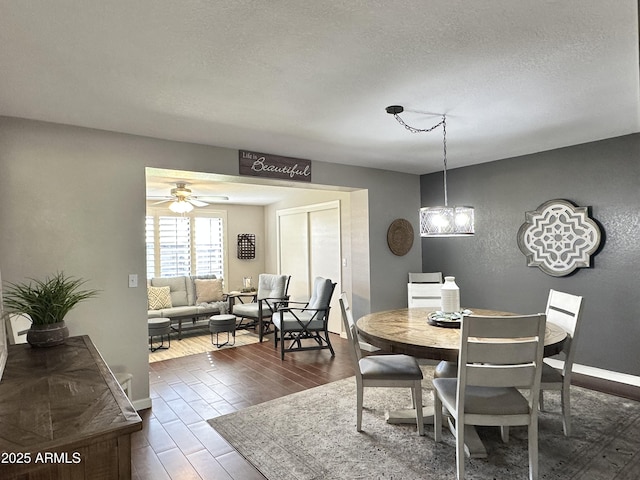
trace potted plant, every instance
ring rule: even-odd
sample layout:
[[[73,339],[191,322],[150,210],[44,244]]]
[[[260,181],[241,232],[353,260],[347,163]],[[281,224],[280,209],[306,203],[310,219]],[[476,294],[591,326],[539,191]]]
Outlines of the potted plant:
[[[32,346],[41,347],[63,344],[68,336],[68,329],[64,321],[66,314],[80,302],[97,295],[98,290],[81,290],[80,287],[87,281],[77,278],[66,276],[62,271],[55,275],[41,280],[33,279],[28,283],[7,283],[7,288],[4,293],[4,304],[8,312],[28,315],[33,323],[27,334],[27,340]]]

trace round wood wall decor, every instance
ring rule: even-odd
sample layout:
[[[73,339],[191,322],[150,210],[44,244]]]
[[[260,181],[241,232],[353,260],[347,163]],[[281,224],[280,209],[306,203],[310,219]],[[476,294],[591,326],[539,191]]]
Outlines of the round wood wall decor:
[[[414,239],[414,232],[411,223],[405,219],[395,219],[390,225],[387,232],[387,242],[391,252],[398,256],[402,256],[408,253],[412,247]]]

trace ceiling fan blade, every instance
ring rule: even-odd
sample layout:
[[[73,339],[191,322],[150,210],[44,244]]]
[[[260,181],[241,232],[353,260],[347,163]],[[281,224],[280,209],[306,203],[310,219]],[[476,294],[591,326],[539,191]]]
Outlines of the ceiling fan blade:
[[[157,205],[172,201],[173,200],[175,200],[171,198],[166,198],[159,201],[153,203],[152,205]],[[153,200],[153,198],[150,198],[150,200]]]
[[[230,197],[226,196],[221,196],[198,196],[197,199],[201,201],[206,201],[204,202],[212,203],[224,201],[228,201]]]
[[[197,207],[201,207],[208,206],[208,203],[202,201],[197,199],[192,198],[188,198],[187,201]]]

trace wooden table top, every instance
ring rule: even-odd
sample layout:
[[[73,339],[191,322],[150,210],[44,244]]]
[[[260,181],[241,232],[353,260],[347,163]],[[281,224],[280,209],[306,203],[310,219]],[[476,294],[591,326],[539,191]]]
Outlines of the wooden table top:
[[[73,447],[86,440],[100,438],[104,441],[142,429],[142,420],[126,397],[99,353],[88,336],[75,336],[67,339],[64,345],[42,348],[34,348],[27,344],[9,346],[8,362],[0,385],[0,452],[40,452],[61,450],[65,446]]]
[[[415,357],[438,360],[457,361],[460,338],[460,330],[456,328],[447,328],[430,325],[427,321],[428,314],[435,310],[432,308],[406,308],[373,313],[361,317],[357,322],[358,331],[362,339],[386,352],[407,354]],[[545,335],[545,356],[551,356],[559,353],[566,338],[566,332],[558,326],[552,323],[547,323]],[[481,309],[469,309],[478,315],[514,315],[513,313]]]

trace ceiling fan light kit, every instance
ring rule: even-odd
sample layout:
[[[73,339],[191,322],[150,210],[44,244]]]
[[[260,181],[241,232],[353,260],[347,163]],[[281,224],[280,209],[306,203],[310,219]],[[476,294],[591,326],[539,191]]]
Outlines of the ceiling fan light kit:
[[[444,185],[444,206],[424,207],[420,208],[420,237],[447,237],[472,236],[475,232],[474,208],[469,206],[448,206],[447,183],[446,117],[444,113],[440,122],[427,129],[417,129],[405,123],[399,115],[404,111],[403,106],[398,105],[386,106],[386,112],[392,115],[407,130],[413,133],[427,133],[442,125],[443,132],[443,159],[444,167],[443,171]]]
[[[192,190],[186,187],[186,183],[178,182],[175,188],[172,188],[170,192],[171,196],[167,197],[156,203],[154,205],[170,202],[169,208],[172,212],[182,214],[190,212],[196,207],[204,207],[210,204],[197,198],[192,195]],[[214,197],[203,197],[206,198],[212,198],[212,201],[225,201],[229,199],[227,196],[216,196]]]
[[[172,212],[181,214],[190,212],[194,209],[193,205],[184,199],[179,199],[169,204],[169,208]]]

